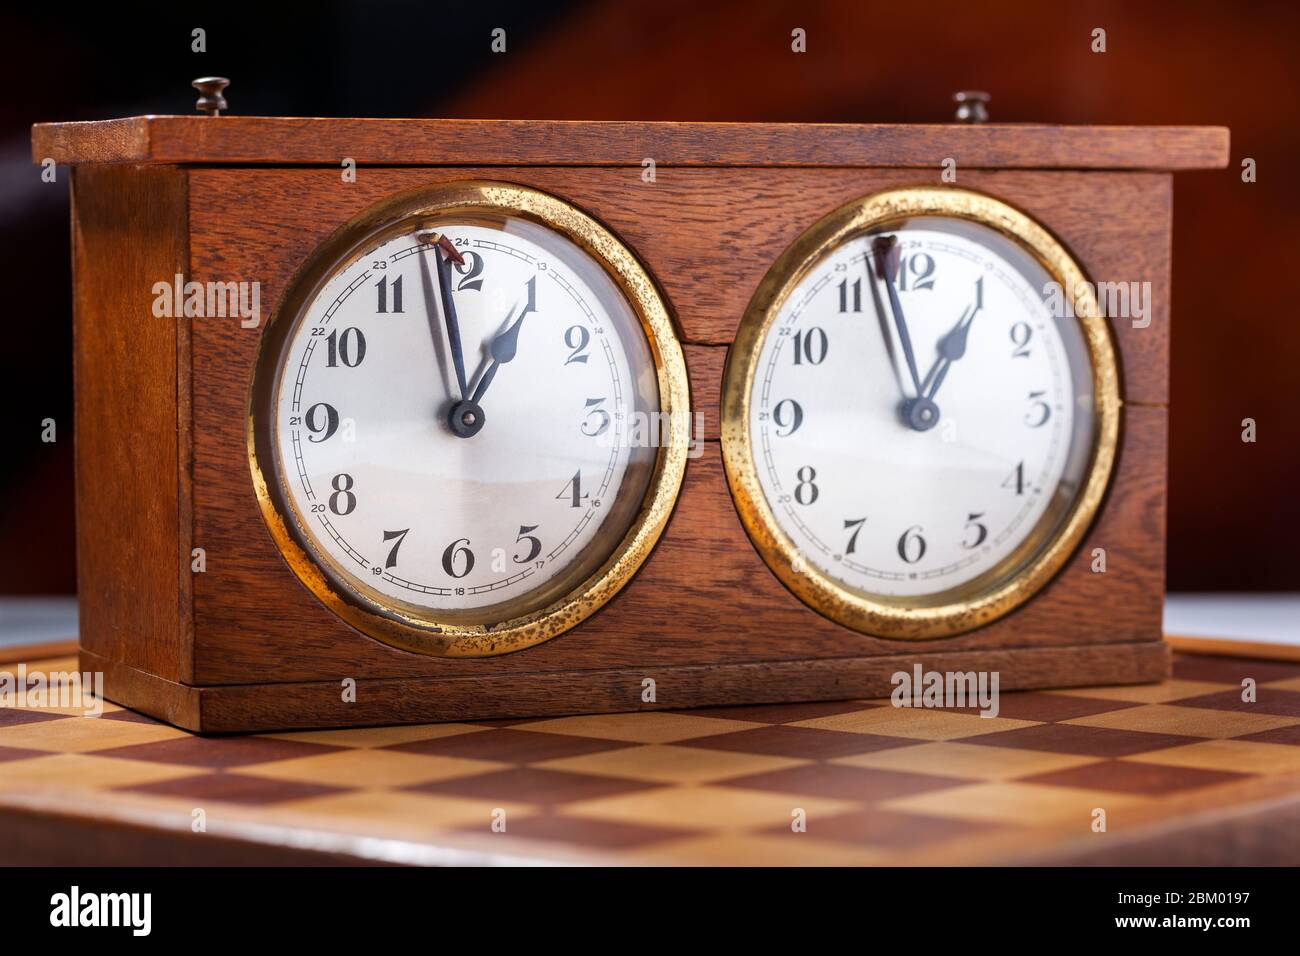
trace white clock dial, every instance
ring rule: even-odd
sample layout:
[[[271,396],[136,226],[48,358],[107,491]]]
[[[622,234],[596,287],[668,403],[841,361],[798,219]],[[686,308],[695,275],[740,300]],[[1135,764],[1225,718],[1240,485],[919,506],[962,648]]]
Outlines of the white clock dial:
[[[1049,309],[1055,277],[1033,253],[1002,231],[966,218],[932,215],[893,219],[848,232],[802,264],[778,301],[757,317],[763,323],[751,354],[727,372],[745,387],[743,440],[728,445],[728,467],[768,563],[801,595],[801,574],[825,581],[822,591],[902,612],[972,603],[1012,583],[1058,539],[1089,479],[1097,440],[1096,393],[1090,346],[1079,318]],[[748,481],[763,507],[750,509],[743,494]]]
[[[323,276],[284,333],[270,401],[274,419],[267,430],[282,496],[294,519],[296,537],[337,588],[401,617],[490,627],[543,609],[597,572],[627,535],[647,496],[658,450],[638,424],[661,410],[656,365],[642,320],[616,281],[592,254],[544,224],[518,217],[470,212],[418,217],[385,230]]]

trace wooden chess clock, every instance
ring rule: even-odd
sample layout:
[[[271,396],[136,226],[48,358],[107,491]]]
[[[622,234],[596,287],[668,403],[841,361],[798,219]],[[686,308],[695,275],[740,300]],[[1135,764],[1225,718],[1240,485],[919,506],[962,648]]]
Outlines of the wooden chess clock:
[[[109,698],[191,730],[216,732],[619,711],[888,695],[898,670],[999,671],[1002,689],[1160,680],[1169,668],[1162,638],[1172,170],[1224,168],[1229,136],[1220,128],[599,123],[257,118],[208,115],[37,125],[33,157],[72,166],[78,526],[82,667],[103,672]],[[1107,315],[1096,283],[1150,283],[1145,316]]]

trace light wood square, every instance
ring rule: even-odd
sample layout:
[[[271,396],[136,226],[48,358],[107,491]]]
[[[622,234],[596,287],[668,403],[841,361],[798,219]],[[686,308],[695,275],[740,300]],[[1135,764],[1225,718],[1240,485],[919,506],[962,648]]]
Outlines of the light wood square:
[[[1155,751],[1121,759],[1143,763],[1252,774],[1282,774],[1300,770],[1300,747],[1272,743],[1225,739],[1214,739]]]
[[[880,804],[884,809],[949,818],[1018,825],[1076,823],[1080,833],[1090,832],[1095,807],[1106,810],[1109,826],[1113,826],[1112,814],[1115,810],[1150,802],[1151,798],[1110,792],[1012,782],[988,782],[888,800]]]
[[[56,786],[69,789],[73,788],[103,790],[147,784],[196,775],[194,768],[150,762],[72,753],[61,753],[0,763],[0,789],[26,788],[32,786]]]
[[[289,816],[296,826],[310,826],[317,820],[347,829],[356,828],[411,839],[426,837],[446,829],[481,825],[483,833],[491,834],[494,810],[505,809],[506,834],[512,819],[522,819],[539,813],[537,806],[524,803],[508,804],[477,799],[424,794],[409,791],[367,790],[311,797],[282,804],[276,808],[278,816]]]
[[[619,821],[637,824],[651,824],[682,829],[721,830],[751,829],[791,824],[795,808],[802,808],[811,820],[817,815],[828,816],[861,808],[860,804],[848,801],[707,786],[683,786],[667,789],[658,789],[573,803],[566,806],[566,815]]]
[[[1051,692],[1060,695],[1096,699],[1155,704],[1205,695],[1222,691],[1237,685],[1216,682],[1170,679],[1159,683],[1059,689]]]
[[[61,688],[72,683],[66,676],[75,673],[79,675],[85,673],[80,667],[76,656],[26,662],[26,673],[29,679],[34,675],[41,674],[49,686],[46,693],[51,696],[57,698]],[[62,707],[56,706],[30,707],[20,704],[14,708],[33,712],[71,716],[87,716],[85,707],[79,706]],[[98,700],[93,706],[98,707],[101,714],[111,713],[122,710],[120,706],[107,700]],[[0,665],[0,670],[12,674],[17,675],[17,664]],[[82,682],[81,687],[94,691],[94,685]],[[51,675],[63,675],[57,680],[53,680]]]
[[[1294,677],[1276,681],[1262,682],[1259,686],[1273,689],[1296,691],[1300,691],[1300,677]],[[1232,685],[1236,688],[1240,685]]]
[[[72,717],[65,719],[41,721],[0,728],[0,746],[27,748],[52,752],[71,753],[106,750],[111,748],[153,742],[187,736],[186,732],[165,725],[93,718]]]
[[[544,761],[534,765],[542,768],[663,783],[710,783],[729,778],[788,768],[811,762],[798,759],[666,745],[649,745]]]
[[[510,765],[495,762],[431,755],[411,754],[397,751],[356,748],[258,764],[241,768],[240,774],[308,783],[345,787],[399,787],[481,774],[505,768]]]
[[[752,722],[702,717],[655,711],[634,713],[565,717],[513,726],[514,730],[552,733],[642,743],[671,743],[687,739],[755,728],[766,725]]]
[[[999,717],[990,718],[947,710],[888,706],[834,715],[797,722],[793,726],[848,732],[933,740],[951,740],[1033,726],[1041,722]]]
[[[902,747],[834,759],[830,762],[859,767],[993,781],[1002,780],[1065,769],[1098,761],[1093,757],[1022,749],[984,746],[947,742],[934,742],[908,747]]]
[[[1300,718],[1274,716],[1232,711],[1158,704],[1143,706],[1076,718],[1062,722],[1068,724],[1132,731],[1224,739],[1299,724]]]

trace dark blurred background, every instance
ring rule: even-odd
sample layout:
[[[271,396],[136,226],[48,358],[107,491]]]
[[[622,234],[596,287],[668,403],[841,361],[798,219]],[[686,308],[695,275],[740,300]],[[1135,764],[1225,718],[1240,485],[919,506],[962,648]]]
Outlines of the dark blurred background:
[[[51,186],[30,163],[29,127],[32,122],[193,111],[192,77],[228,75],[231,111],[238,114],[516,118],[872,122],[947,122],[952,116],[951,94],[958,89],[988,89],[995,121],[1118,124],[1214,124],[1232,127],[1232,161],[1226,171],[1178,174],[1175,191],[1172,411],[1168,568],[1170,590],[1299,590],[1300,418],[1292,407],[1299,397],[1300,319],[1289,307],[1300,211],[1300,3],[1022,2],[805,3],[611,0],[604,2],[456,4],[406,2],[99,6],[73,10],[51,3],[0,16],[0,249],[8,304],[0,350],[4,466],[0,470],[0,594],[69,594],[75,591],[70,282],[66,169]],[[1239,165],[1246,156],[1258,161],[1258,183],[1242,184]],[[1248,416],[1258,422],[1258,442],[1243,445],[1240,422]],[[789,50],[794,27],[807,30],[807,54]],[[494,27],[507,30],[507,53],[489,51]],[[207,53],[191,53],[191,30],[206,29]],[[58,442],[40,441],[44,418],[57,420]],[[1106,29],[1106,53],[1091,52],[1092,30]]]

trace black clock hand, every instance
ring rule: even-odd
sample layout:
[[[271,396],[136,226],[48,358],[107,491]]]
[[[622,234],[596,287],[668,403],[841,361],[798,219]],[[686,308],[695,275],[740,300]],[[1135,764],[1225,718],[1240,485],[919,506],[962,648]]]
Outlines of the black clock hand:
[[[434,240],[438,248],[444,255],[440,256],[435,251],[435,258],[439,275],[439,284],[443,315],[456,376],[462,401],[468,394],[462,345],[457,314],[451,291],[452,271],[452,261],[464,264],[464,258],[446,236],[443,235]]]
[[[506,319],[507,327],[495,336],[489,346],[489,350],[492,360],[480,379],[469,401],[476,404],[480,402],[500,367],[516,357],[519,331],[525,316],[535,310],[535,287],[536,279],[532,278],[527,282],[528,298],[523,308],[512,323],[511,319],[515,316],[515,307],[512,308]]]
[[[969,306],[962,314],[958,321],[940,340],[937,346],[939,356],[923,380],[922,394],[931,399],[946,375],[951,362],[959,359],[964,356],[970,311]]]
[[[899,252],[896,235],[879,236],[872,245],[878,264],[878,271],[885,284],[900,342],[917,396],[922,394],[920,380],[907,324],[895,286],[895,281],[899,260]]]
[[[932,401],[946,376],[953,362],[960,360],[966,352],[967,338],[972,323],[982,308],[982,278],[976,282],[976,300],[973,306],[968,306],[957,323],[940,341],[938,345],[939,357],[926,379],[925,397]]]

